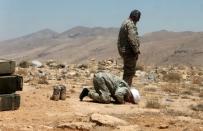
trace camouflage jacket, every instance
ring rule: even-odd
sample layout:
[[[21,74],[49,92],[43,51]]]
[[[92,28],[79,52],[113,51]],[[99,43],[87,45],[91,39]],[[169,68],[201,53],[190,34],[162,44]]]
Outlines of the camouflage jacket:
[[[134,56],[137,52],[138,54],[140,43],[137,30],[136,23],[135,23],[130,19],[128,19],[124,21],[120,29],[119,33],[118,40],[117,44],[119,53],[121,56],[127,55],[128,56]]]
[[[125,103],[125,99],[129,96],[130,92],[128,84],[123,80],[120,78],[114,75],[108,73],[102,72],[100,72],[96,74],[95,75],[94,79],[99,81],[99,79],[103,79],[105,83],[103,83],[104,84],[106,85],[102,86],[97,86],[94,85],[95,90],[99,91],[100,96],[104,96],[105,97],[100,99],[104,99],[100,101],[102,102],[103,100],[105,103],[105,98],[107,98],[112,97],[116,102],[121,103],[119,104]],[[102,85],[102,82],[101,84]]]

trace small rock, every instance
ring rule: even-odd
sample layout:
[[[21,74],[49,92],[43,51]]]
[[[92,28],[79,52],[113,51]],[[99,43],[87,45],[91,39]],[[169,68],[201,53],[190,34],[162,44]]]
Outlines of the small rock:
[[[48,60],[46,63],[47,67],[48,66],[53,63],[57,63],[55,61],[51,59],[52,60]]]
[[[150,124],[146,124],[143,126],[147,127],[151,127],[151,125]]]
[[[147,76],[147,79],[151,82],[156,82],[157,80],[157,74],[155,72],[151,71]]]
[[[183,74],[182,77],[183,80],[187,80],[188,76],[187,74]]]
[[[52,60],[50,60],[46,62],[46,65],[52,69],[61,69],[66,67],[66,65],[61,63],[59,65],[56,61]]]
[[[48,86],[49,83],[46,76],[42,77],[40,77],[38,81],[38,84],[47,84]]]
[[[77,130],[88,130],[92,129],[95,125],[94,123],[80,122],[75,122],[71,123],[64,123],[57,126],[57,128],[66,129],[67,128]]]
[[[56,68],[58,68],[58,64],[56,63],[50,63],[48,66],[53,69]]]
[[[67,77],[70,78],[77,76],[79,74],[75,71],[71,71],[67,73]]]
[[[164,100],[166,100],[166,101],[170,102],[174,102],[174,100],[168,98]]]
[[[19,130],[24,131],[33,131],[34,130],[32,126],[26,126],[24,127],[23,127]]]
[[[53,127],[42,125],[40,125],[39,128],[39,130],[44,130],[48,131],[49,130],[53,130]]]
[[[129,124],[127,122],[123,120],[112,116],[99,114],[92,114],[90,118],[91,121],[94,122],[99,125],[112,126],[114,126],[121,125],[119,126],[124,125],[122,126],[127,125]]]
[[[192,110],[197,111],[203,111],[203,102],[201,103],[199,103],[195,105],[192,105],[190,106]]]
[[[91,73],[89,77],[91,79],[95,78],[94,77],[94,73]]]
[[[65,74],[69,71],[66,69],[62,69],[61,72],[61,74]]]
[[[65,68],[65,64],[60,63],[60,64],[57,65],[57,67],[58,69]]]
[[[202,120],[200,119],[195,119],[190,117],[182,116],[178,116],[177,119],[183,122],[194,123],[201,123]]]
[[[43,67],[43,65],[40,61],[36,60],[33,60],[31,63],[33,67],[37,67],[38,68]]]
[[[129,126],[121,126],[115,127],[117,128],[112,131],[141,131],[141,128],[137,125],[131,125]]]
[[[24,83],[28,83],[33,79],[31,77],[24,77]]]
[[[81,69],[83,69],[83,70],[88,68],[88,65],[86,64],[79,64],[77,67]]]
[[[91,58],[90,61],[95,61],[95,58]]]
[[[105,62],[109,65],[113,64],[114,60],[112,59],[110,59]]]
[[[161,129],[165,129],[169,128],[169,125],[161,124],[163,125],[161,125],[157,128]]]
[[[146,74],[146,72],[138,70],[138,72],[137,70],[135,76],[140,77],[144,77]]]

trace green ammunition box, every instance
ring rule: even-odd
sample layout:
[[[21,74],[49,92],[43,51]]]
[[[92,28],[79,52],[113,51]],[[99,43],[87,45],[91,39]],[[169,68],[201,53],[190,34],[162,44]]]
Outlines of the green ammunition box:
[[[20,107],[20,95],[18,94],[2,94],[4,95],[0,95],[0,111],[3,111],[16,110]]]
[[[15,71],[16,62],[11,60],[8,60],[0,59],[0,75],[4,75],[13,74]]]
[[[22,91],[23,87],[23,77],[21,76],[16,75],[12,75],[10,76],[0,76],[0,94],[10,94],[15,92],[16,91]]]

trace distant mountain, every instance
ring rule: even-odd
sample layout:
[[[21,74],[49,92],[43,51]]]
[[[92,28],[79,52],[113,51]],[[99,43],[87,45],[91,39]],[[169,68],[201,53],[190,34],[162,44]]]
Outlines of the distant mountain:
[[[144,41],[142,42],[155,41],[159,41],[163,40],[176,39],[178,38],[190,36],[196,34],[196,33],[190,31],[180,32],[175,32],[164,30],[162,30],[160,31],[148,33],[144,35]]]
[[[46,29],[39,31],[28,35],[21,37],[24,39],[41,39],[52,38],[56,37],[59,33],[56,32],[50,29]]]
[[[28,59],[26,60],[35,59],[43,60],[52,59],[56,59],[60,61],[65,61],[69,63],[82,62],[86,61],[87,59],[94,58],[102,59],[107,58],[110,56],[115,57],[117,56],[116,52],[116,48],[115,42],[117,38],[118,29],[114,28],[107,28],[97,27],[93,28],[85,27],[76,27],[62,33],[57,33],[51,30],[47,29],[36,32],[25,36],[10,40],[6,41],[0,42],[0,53],[1,57],[8,58],[12,58],[17,60]],[[112,49],[115,50],[113,53]]]
[[[18,60],[27,59],[27,60],[38,59],[40,60],[55,59],[59,61],[64,61],[68,63],[79,63],[87,61],[89,59],[94,58],[99,60],[103,59],[112,58],[117,58],[119,57],[116,44],[119,28],[109,28],[95,27],[93,28],[78,26],[64,32],[58,33],[49,29],[45,29],[25,36],[10,40],[0,42],[0,54],[1,58],[10,58]],[[176,64],[198,65],[203,66],[203,32],[173,32],[165,30],[149,33],[141,37],[141,55],[139,61],[141,63],[149,65]]]
[[[117,34],[118,30],[117,28],[108,28],[96,27],[92,28],[79,26],[77,27],[75,27],[60,34],[59,36],[63,38],[66,37],[74,38],[79,37],[85,37],[100,36],[105,36],[110,35]]]
[[[143,62],[141,63],[158,65],[163,64],[176,64],[197,65],[203,65],[203,32],[171,32],[163,30],[161,31],[149,33],[143,36],[142,44],[141,49],[143,53],[142,52],[141,59],[139,59]]]
[[[9,40],[7,40],[0,42],[0,44],[5,43],[11,43],[22,40],[24,41],[26,40],[31,41],[39,39],[43,39],[52,38],[56,37],[59,33],[56,32],[50,29],[45,29],[38,31],[24,36]]]
[[[25,56],[25,57],[29,58],[32,57],[32,53],[30,52],[34,52],[37,50],[42,51],[41,49],[48,46],[54,46],[50,43],[55,43],[54,40],[54,39],[58,34],[58,33],[49,29],[45,29],[28,35],[13,39],[0,42],[0,53],[1,57],[5,57],[17,59]]]

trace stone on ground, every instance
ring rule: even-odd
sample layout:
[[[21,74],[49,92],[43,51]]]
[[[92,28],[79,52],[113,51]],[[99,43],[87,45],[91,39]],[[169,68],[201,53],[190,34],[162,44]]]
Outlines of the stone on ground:
[[[96,123],[98,125],[111,126],[115,126],[113,127],[120,125],[121,127],[121,125],[125,126],[123,125],[128,125],[128,123],[126,121],[112,116],[99,114],[92,114],[90,118],[91,121]]]

